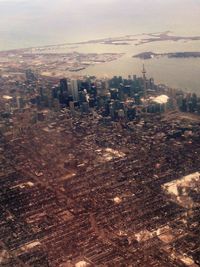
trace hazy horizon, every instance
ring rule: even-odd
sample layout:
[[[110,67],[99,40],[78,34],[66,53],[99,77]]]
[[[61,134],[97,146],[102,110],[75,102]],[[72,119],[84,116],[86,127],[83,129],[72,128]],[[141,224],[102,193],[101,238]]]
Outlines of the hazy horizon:
[[[199,24],[200,26],[200,0],[147,0],[143,1],[139,0],[83,0],[75,2],[71,0],[59,0],[55,1],[47,0],[0,0],[0,14],[1,18],[0,25],[0,50],[25,47],[80,41],[129,34],[138,34],[144,32],[150,32],[170,30],[178,34],[187,35],[200,35]]]

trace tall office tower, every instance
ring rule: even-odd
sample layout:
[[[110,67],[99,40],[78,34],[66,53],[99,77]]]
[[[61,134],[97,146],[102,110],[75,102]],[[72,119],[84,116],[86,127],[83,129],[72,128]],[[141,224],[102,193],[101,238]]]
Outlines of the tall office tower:
[[[88,92],[96,98],[97,94],[97,90],[96,85],[97,84],[93,83],[92,82],[90,92]]]
[[[44,96],[44,89],[45,88],[41,87],[39,89],[39,94],[42,100],[43,100]]]
[[[36,76],[31,69],[27,69],[25,73],[26,76],[26,80],[29,82],[38,80],[37,79],[37,77]]]
[[[80,102],[87,102],[87,92],[85,89],[84,91],[80,91],[79,94],[79,98]]]
[[[75,114],[75,106],[73,101],[70,101],[69,104],[70,110],[72,115],[74,116]]]
[[[9,113],[11,112],[11,105],[8,103],[6,103],[5,106],[5,111]]]
[[[200,102],[198,102],[197,105],[197,111],[200,116]]]
[[[111,102],[109,107],[111,119],[114,120],[115,118],[115,109],[114,104],[115,103]]]
[[[124,95],[124,85],[122,82],[119,87],[119,98],[122,102],[123,101],[125,100]]]
[[[110,89],[111,99],[117,100],[119,97],[119,89],[115,88],[112,88]]]
[[[103,95],[102,92],[102,83],[99,81],[96,82],[97,94],[98,96],[102,96]]]
[[[146,97],[147,87],[146,74],[146,72],[144,64],[143,65],[142,73],[143,75],[143,81],[144,93],[144,97]]]
[[[137,76],[135,75],[133,75],[133,80],[136,81],[137,80]]]
[[[183,104],[184,95],[182,94],[181,94],[176,97],[178,108],[179,106],[180,110]]]
[[[17,96],[16,100],[17,104],[17,108],[20,109],[22,109],[24,106],[24,102],[22,97],[18,96]]]
[[[193,109],[196,109],[198,100],[197,96],[194,92],[191,97],[191,101],[193,106]]]
[[[78,85],[78,81],[76,80],[71,80],[71,84],[70,82],[71,86],[71,91],[73,98],[74,101],[78,101],[79,99]]]
[[[68,86],[67,79],[61,79],[60,82],[60,89],[61,93],[66,92],[68,92]]]
[[[109,83],[107,79],[102,80],[104,81],[98,81],[96,82],[97,94],[99,96],[104,96],[108,95],[109,91]]]
[[[187,99],[185,98],[183,98],[182,106],[180,108],[182,112],[187,112],[188,110],[188,106]]]
[[[52,99],[53,98],[58,98],[59,90],[59,88],[57,87],[52,87],[51,92]]]
[[[149,83],[150,89],[155,90],[155,88],[154,79],[152,78],[150,78]]]
[[[136,115],[136,108],[134,107],[128,107],[127,110],[126,114],[128,119],[130,120],[130,121],[135,119]]]

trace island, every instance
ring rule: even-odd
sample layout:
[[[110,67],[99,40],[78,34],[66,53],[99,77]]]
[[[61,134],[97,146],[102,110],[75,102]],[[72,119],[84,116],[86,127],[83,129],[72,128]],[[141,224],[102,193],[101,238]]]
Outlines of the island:
[[[146,52],[143,52],[133,56],[135,58],[139,58],[144,60],[151,59],[157,57],[157,58],[160,57],[165,57],[163,56],[170,58],[200,58],[200,52],[179,52],[163,53]]]

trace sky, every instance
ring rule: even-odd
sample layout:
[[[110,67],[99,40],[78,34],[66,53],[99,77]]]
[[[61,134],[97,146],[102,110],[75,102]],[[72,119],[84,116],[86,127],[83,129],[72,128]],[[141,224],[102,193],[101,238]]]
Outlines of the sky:
[[[85,40],[146,32],[152,32],[170,30],[183,35],[200,35],[200,0],[106,0],[0,0],[0,49],[6,49],[32,46],[53,44]]]

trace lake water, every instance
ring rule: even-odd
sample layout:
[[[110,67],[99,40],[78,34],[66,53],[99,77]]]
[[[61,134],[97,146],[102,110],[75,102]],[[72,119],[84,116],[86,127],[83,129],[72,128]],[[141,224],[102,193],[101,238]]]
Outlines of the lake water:
[[[133,58],[132,56],[145,51],[151,51],[157,53],[177,52],[184,51],[200,51],[200,41],[180,41],[176,42],[170,41],[164,42],[157,42],[145,44],[140,46],[130,45],[116,45],[94,44],[79,45],[76,49],[68,49],[68,51],[76,51],[84,53],[104,53],[108,52],[125,53],[122,57],[115,61],[92,66],[77,73],[81,75],[94,75],[98,77],[111,77],[115,75],[118,75],[126,77],[134,74],[141,75],[142,66],[144,62],[146,68],[148,77],[153,77],[156,83],[163,83],[174,88],[181,88],[186,91],[190,91],[200,93],[200,58],[169,58],[165,57],[155,58],[148,60],[142,60],[138,58]]]
[[[173,32],[177,35],[200,35],[200,0],[147,0],[143,1],[139,0],[70,0],[0,0],[0,50],[55,44],[87,40],[131,34],[149,33],[169,30]],[[100,76],[105,76],[137,74],[140,75],[143,62],[139,59],[131,57],[139,52],[149,51],[161,53],[187,51],[200,51],[200,42],[181,42],[162,42],[150,43],[139,46],[132,45],[126,46],[104,45],[97,44],[93,45],[81,45],[75,51],[87,53],[95,52],[99,53],[106,52],[122,52],[126,54],[123,57],[116,61],[89,67],[79,74],[84,74]],[[158,83],[164,83],[172,87],[181,88],[191,91],[200,92],[200,59],[169,59],[164,57],[162,58],[149,60],[145,61],[148,77],[153,76]]]

